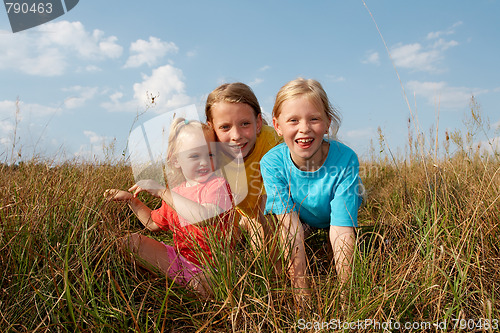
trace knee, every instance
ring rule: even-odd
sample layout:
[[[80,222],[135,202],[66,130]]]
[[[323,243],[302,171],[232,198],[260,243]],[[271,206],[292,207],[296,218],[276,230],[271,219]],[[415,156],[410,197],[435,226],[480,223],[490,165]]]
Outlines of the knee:
[[[120,247],[123,249],[130,251],[134,253],[137,253],[141,243],[143,237],[146,237],[137,233],[133,233],[121,239],[120,240]]]

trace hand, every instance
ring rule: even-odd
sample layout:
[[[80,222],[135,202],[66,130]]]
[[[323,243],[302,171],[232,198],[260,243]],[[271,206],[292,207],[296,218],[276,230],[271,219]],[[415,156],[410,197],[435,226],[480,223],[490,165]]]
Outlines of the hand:
[[[136,198],[139,193],[143,191],[145,191],[156,197],[160,198],[167,189],[166,187],[153,180],[148,179],[150,180],[141,180],[131,187],[131,188],[127,191],[132,192],[133,198]]]
[[[104,196],[107,201],[129,201],[133,199],[133,195],[130,193],[126,191],[115,189],[108,189],[104,192]]]

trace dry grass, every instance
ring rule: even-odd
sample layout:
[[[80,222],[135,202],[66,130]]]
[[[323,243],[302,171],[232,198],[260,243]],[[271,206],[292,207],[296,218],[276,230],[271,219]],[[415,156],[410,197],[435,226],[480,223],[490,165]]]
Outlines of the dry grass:
[[[477,155],[457,154],[441,160],[415,158],[394,164],[383,160],[362,163],[363,181],[367,189],[367,200],[360,212],[360,233],[353,277],[343,300],[332,268],[321,245],[325,235],[315,235],[309,242],[314,292],[311,311],[297,312],[286,276],[275,276],[264,252],[254,253],[241,243],[233,253],[217,253],[218,270],[213,282],[217,292],[214,301],[202,302],[191,293],[175,286],[159,274],[152,274],[135,267],[117,250],[116,241],[126,233],[141,230],[140,224],[123,205],[104,204],[102,191],[111,186],[126,188],[133,180],[128,166],[73,163],[51,167],[45,163],[33,161],[11,166],[1,165],[0,216],[0,327],[7,332],[41,331],[139,331],[143,332],[156,331],[289,331],[298,330],[299,320],[325,322],[336,319],[348,322],[369,319],[385,322],[390,320],[403,322],[463,319],[498,319],[500,306],[499,228],[500,166],[496,160],[488,160]],[[159,202],[149,201],[151,207]]]
[[[333,331],[343,323],[369,320],[380,323],[397,322],[448,323],[447,329],[455,332],[467,320],[474,320],[480,329],[480,320],[494,328],[500,318],[500,231],[500,160],[497,155],[481,155],[481,151],[471,145],[478,130],[485,127],[473,104],[469,133],[452,132],[443,142],[444,153],[438,154],[438,141],[427,150],[421,133],[414,138],[409,125],[409,153],[404,157],[378,154],[361,163],[360,175],[366,188],[366,200],[360,211],[358,241],[351,282],[342,289],[337,282],[334,269],[326,247],[327,235],[321,231],[307,240],[313,291],[311,310],[298,311],[288,277],[275,274],[265,249],[254,252],[244,241],[231,251],[222,249],[215,252],[216,269],[211,272],[215,299],[201,302],[196,295],[173,284],[162,275],[134,266],[116,245],[122,236],[139,231],[167,242],[171,241],[171,236],[148,234],[126,206],[116,203],[105,203],[101,194],[108,188],[127,188],[134,182],[130,167],[120,162],[109,163],[69,162],[61,165],[37,159],[8,165],[0,163],[0,330],[7,332],[129,332],[192,332],[201,331],[224,332],[281,332],[329,329]],[[159,205],[159,200],[144,196],[143,200],[152,208]],[[388,150],[381,131],[380,150]],[[374,326],[358,327],[358,331],[374,331]],[[404,331],[423,331],[415,328]]]

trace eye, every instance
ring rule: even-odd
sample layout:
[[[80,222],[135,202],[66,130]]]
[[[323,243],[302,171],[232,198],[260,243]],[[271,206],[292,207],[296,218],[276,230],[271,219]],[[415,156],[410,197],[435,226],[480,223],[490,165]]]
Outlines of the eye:
[[[229,125],[223,125],[219,126],[219,129],[223,131],[227,131],[231,128],[230,127]]]
[[[246,127],[250,125],[250,122],[244,122],[240,125],[243,127]]]
[[[200,156],[197,154],[192,154],[188,156],[190,157],[188,158],[192,159],[196,159]]]

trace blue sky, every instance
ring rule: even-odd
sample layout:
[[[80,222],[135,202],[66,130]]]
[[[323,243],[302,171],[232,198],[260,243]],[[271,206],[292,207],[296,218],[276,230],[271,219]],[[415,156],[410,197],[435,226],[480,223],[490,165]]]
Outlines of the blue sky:
[[[408,1],[365,0],[390,51],[391,58],[363,1],[161,1],[137,2],[84,0],[68,13],[48,23],[22,32],[12,33],[5,10],[0,11],[0,160],[9,160],[14,140],[23,157],[38,155],[56,159],[103,156],[102,146],[114,143],[116,154],[121,154],[137,114],[146,110],[146,91],[158,96],[155,105],[139,117],[141,123],[163,113],[191,104],[202,106],[208,93],[221,83],[239,81],[249,84],[254,90],[265,113],[270,114],[276,93],[283,84],[297,77],[315,78],[322,83],[332,102],[340,110],[343,120],[339,134],[340,139],[349,145],[363,158],[369,157],[371,139],[379,153],[377,127],[381,128],[390,148],[403,153],[408,136],[408,119],[410,111],[403,95],[403,86],[420,129],[427,137],[431,128],[438,128],[441,139],[445,130],[464,129],[462,122],[469,109],[470,98],[473,93],[480,105],[483,118],[488,118],[492,128],[487,134],[491,140],[499,140],[500,70],[498,59],[500,45],[498,41],[500,1]],[[16,118],[16,98],[20,107]]]

